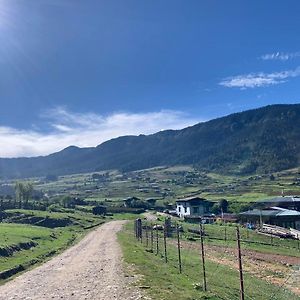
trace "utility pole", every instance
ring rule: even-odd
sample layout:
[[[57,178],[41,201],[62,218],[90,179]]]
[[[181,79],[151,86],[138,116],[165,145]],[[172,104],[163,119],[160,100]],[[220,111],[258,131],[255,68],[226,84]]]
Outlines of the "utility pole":
[[[200,233],[201,247],[202,264],[203,274],[203,289],[206,293],[207,289],[206,277],[205,262],[205,255],[204,251],[203,234],[203,228],[201,220],[199,225],[200,229]]]
[[[237,226],[236,235],[237,233],[237,238],[238,256],[239,267],[240,283],[240,300],[244,300],[245,299],[244,288],[243,274],[242,265],[241,251],[240,242],[240,235],[239,226]]]

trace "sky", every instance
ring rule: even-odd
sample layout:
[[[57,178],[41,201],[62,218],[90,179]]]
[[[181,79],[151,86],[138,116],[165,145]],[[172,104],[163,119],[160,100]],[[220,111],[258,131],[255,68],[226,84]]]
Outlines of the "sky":
[[[83,147],[95,146],[106,140],[123,135],[149,134],[166,129],[177,129],[236,112],[277,103],[300,103],[300,2],[296,0],[275,1],[247,0],[96,0],[0,0],[0,157],[11,157],[45,155],[72,145]]]

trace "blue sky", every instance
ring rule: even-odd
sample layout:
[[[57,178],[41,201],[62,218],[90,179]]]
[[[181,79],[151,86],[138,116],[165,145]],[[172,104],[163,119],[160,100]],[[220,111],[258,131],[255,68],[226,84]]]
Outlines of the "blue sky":
[[[57,151],[71,144],[82,146],[94,146],[110,138],[126,134],[147,134],[170,128],[182,128],[195,123],[235,112],[274,103],[299,103],[300,65],[300,1],[282,1],[162,0],[0,0],[0,156],[6,157],[39,155]]]

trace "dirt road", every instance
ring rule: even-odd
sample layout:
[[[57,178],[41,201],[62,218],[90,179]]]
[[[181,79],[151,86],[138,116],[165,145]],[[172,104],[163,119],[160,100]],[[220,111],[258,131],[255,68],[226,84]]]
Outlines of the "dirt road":
[[[0,299],[3,300],[37,299],[41,300],[48,299],[86,299],[109,300],[116,299],[125,300],[144,299],[138,289],[130,285],[132,278],[125,275],[122,265],[122,255],[120,247],[117,242],[116,233],[121,229],[124,222],[120,221],[114,221],[105,224],[90,233],[79,243],[42,265],[21,275],[13,280],[0,287]]]

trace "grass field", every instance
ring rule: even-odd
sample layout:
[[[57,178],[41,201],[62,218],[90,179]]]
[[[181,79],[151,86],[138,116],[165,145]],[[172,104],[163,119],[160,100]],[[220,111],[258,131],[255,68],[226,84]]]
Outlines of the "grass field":
[[[15,223],[0,223],[0,284],[4,277],[12,277],[5,275],[7,271],[21,266],[21,269],[27,269],[38,263],[42,263],[50,257],[59,253],[82,238],[90,229],[107,221],[124,219],[131,220],[135,219],[138,215],[130,214],[116,214],[112,216],[104,218],[101,216],[96,216],[90,213],[85,213],[80,211],[76,211],[72,213],[61,213],[33,210],[16,209],[5,211],[9,216],[8,221],[12,221]],[[61,220],[72,221],[67,223],[62,223]],[[59,226],[62,224],[68,224],[65,226]],[[35,226],[38,224],[42,224],[42,226]],[[50,228],[45,226],[50,225]],[[33,222],[37,223],[31,224]]]
[[[180,198],[192,195],[200,195],[212,200],[218,200],[224,198],[231,202],[248,203],[280,195],[283,190],[285,195],[300,195],[299,168],[284,171],[272,174],[274,178],[270,179],[270,174],[242,176],[233,176],[213,173],[209,173],[195,169],[190,166],[179,166],[175,167],[160,167],[126,173],[122,173],[115,171],[110,171],[106,173],[109,175],[105,181],[92,180],[92,174],[79,174],[64,176],[60,176],[56,182],[47,182],[37,179],[32,179],[36,182],[35,187],[45,192],[50,195],[73,195],[84,198],[87,201],[103,203],[107,205],[118,205],[122,204],[122,200],[128,197],[134,196],[144,199],[153,197],[157,199],[157,204],[162,205],[166,202],[173,203],[176,198]]]
[[[8,256],[0,256],[0,272],[14,268],[21,265],[26,269],[35,264],[43,261],[49,257],[65,249],[77,239],[80,238],[82,233],[75,232],[73,228],[63,228],[51,229],[47,228],[21,224],[8,224],[2,223],[0,226],[0,234],[2,238],[0,243],[0,247],[6,249],[12,248],[23,243],[33,242],[37,245],[29,249],[22,249],[19,251],[14,251]]]
[[[6,211],[12,224],[0,223],[0,234],[3,238],[0,243],[0,249],[18,248],[19,244],[30,244],[29,249],[11,250],[12,256],[0,256],[0,272],[21,265],[27,268],[36,263],[42,262],[52,255],[58,253],[83,236],[91,228],[105,221],[113,219],[135,219],[138,215],[128,214],[119,214],[103,219],[91,214],[92,206],[100,204],[108,207],[113,206],[123,206],[123,199],[132,196],[138,197],[143,200],[155,197],[157,205],[163,208],[169,203],[174,204],[177,198],[192,196],[199,196],[212,200],[226,199],[229,203],[229,211],[237,213],[242,210],[247,210],[250,204],[256,201],[280,195],[283,190],[285,194],[300,195],[300,182],[299,168],[275,173],[271,180],[271,175],[233,176],[204,172],[189,166],[178,166],[176,167],[160,167],[126,173],[122,173],[115,171],[109,171],[105,180],[92,180],[92,173],[61,176],[55,182],[46,182],[41,178],[33,178],[35,189],[47,194],[50,200],[57,204],[57,198],[65,196],[78,197],[84,200],[87,205],[79,206],[62,213],[44,211],[15,209]],[[215,287],[207,294],[202,294],[198,288],[192,285],[199,283],[199,275],[195,270],[201,265],[189,266],[189,277],[178,276],[177,268],[161,265],[161,259],[148,252],[140,251],[140,245],[129,243],[130,239],[126,240],[126,232],[119,235],[124,248],[126,260],[134,263],[138,266],[143,264],[149,268],[141,268],[141,274],[147,273],[143,280],[153,282],[148,285],[160,287],[159,266],[164,266],[165,273],[172,274],[170,278],[166,278],[168,288],[162,287],[164,297],[172,299],[173,289],[180,295],[190,295],[189,298],[175,298],[178,299],[197,299],[201,296],[213,299],[221,298],[226,299],[226,290],[218,286],[218,279],[209,283]],[[252,251],[272,255],[288,255],[296,258],[300,257],[297,242],[259,235],[255,232],[241,229],[242,239],[260,243],[250,243],[242,242],[243,249],[249,251],[249,265],[251,260]],[[221,248],[227,247],[231,251],[235,246],[235,227],[226,227],[227,241],[224,240],[224,226],[214,225],[206,225],[205,245],[210,248],[214,256],[210,257],[215,261],[208,261],[208,272],[212,273]],[[197,237],[189,233],[183,233],[182,238],[189,251],[185,255],[187,265],[191,264],[199,251],[194,245],[198,242]],[[228,264],[219,266],[228,277],[229,285],[237,270],[232,270],[230,266],[233,254],[229,253],[225,258]],[[257,278],[252,282],[257,282],[257,286],[270,295],[274,289],[274,285],[266,285],[261,279]],[[278,276],[285,276],[290,268],[284,268]],[[266,272],[277,273],[266,264]],[[235,279],[232,288],[236,297]],[[132,257],[131,251],[136,251],[136,257]],[[14,181],[1,183],[14,185]],[[185,228],[194,226],[183,224]],[[180,292],[179,286],[183,288],[184,292]],[[157,280],[154,273],[159,273]],[[196,238],[195,244],[190,240]],[[151,287],[150,292],[156,295]],[[169,249],[171,257],[173,250]],[[281,295],[279,299],[286,299]],[[217,278],[218,274],[211,277]]]
[[[182,246],[181,252],[182,262],[182,274],[179,274],[177,252],[175,245],[168,243],[168,263],[165,264],[161,241],[159,245],[159,255],[146,251],[145,243],[137,242],[132,233],[132,225],[129,225],[123,232],[119,234],[119,239],[122,245],[125,260],[128,264],[133,265],[137,274],[141,274],[140,279],[137,284],[146,288],[147,293],[155,299],[183,300],[202,299],[239,299],[239,271],[230,264],[220,263],[213,256],[207,255],[206,264],[206,269],[208,292],[203,292],[202,287],[203,276],[200,260],[199,250],[195,248]],[[300,298],[286,289],[282,286],[273,284],[264,279],[249,272],[244,273],[246,299],[254,299],[258,300],[273,299],[281,300],[290,299],[292,300]]]
[[[23,270],[31,267],[31,266],[44,261],[54,255],[61,252],[75,242],[80,239],[88,232],[88,229],[98,225],[106,221],[102,217],[98,217],[91,214],[81,212],[71,213],[52,213],[43,211],[29,210],[8,210],[7,212],[10,217],[15,223],[0,223],[0,237],[1,235],[0,247],[0,278],[11,277],[4,272],[21,266]],[[68,226],[60,227],[61,220],[71,220]],[[34,221],[37,224],[41,224],[44,226],[35,226],[35,224],[29,224]],[[45,226],[50,225],[51,229]],[[56,228],[56,221],[58,226]]]
[[[287,255],[298,257],[300,257],[300,245],[297,240],[289,239],[278,238],[278,237],[260,234],[255,231],[240,227],[240,232],[242,244],[244,249],[249,250],[254,250],[266,253],[274,254]],[[236,226],[229,226],[213,224],[204,224],[205,235],[204,239],[208,244],[215,245],[225,245],[233,247],[237,246],[236,245]],[[189,239],[190,237],[194,237],[196,236],[188,232],[188,228],[199,229],[199,225],[184,224],[183,226],[185,233],[181,236],[185,239]]]

